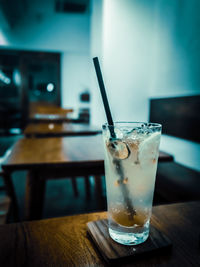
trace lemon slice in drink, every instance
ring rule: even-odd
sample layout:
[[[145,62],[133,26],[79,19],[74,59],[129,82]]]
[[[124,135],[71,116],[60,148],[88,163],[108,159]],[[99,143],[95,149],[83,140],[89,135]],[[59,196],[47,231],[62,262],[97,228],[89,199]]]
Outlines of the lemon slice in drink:
[[[149,163],[155,163],[158,155],[158,151],[160,140],[160,136],[161,136],[160,132],[154,132],[156,133],[152,133],[149,137],[147,137],[140,143],[138,153],[138,159],[139,163],[143,166]]]
[[[127,144],[121,140],[119,139],[112,139],[114,140],[110,140],[107,144],[107,147],[109,151],[113,158],[120,159],[122,160],[128,158],[130,154],[130,149],[129,149]]]

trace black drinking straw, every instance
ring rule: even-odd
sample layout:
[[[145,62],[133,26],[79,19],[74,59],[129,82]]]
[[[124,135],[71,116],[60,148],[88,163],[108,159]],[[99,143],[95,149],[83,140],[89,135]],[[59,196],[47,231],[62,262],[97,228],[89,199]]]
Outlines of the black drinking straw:
[[[116,138],[116,136],[114,130],[114,125],[110,109],[106,93],[105,88],[101,71],[99,62],[98,57],[94,57],[93,60],[96,72],[97,77],[100,90],[104,106],[108,123],[109,124],[107,125],[112,127],[109,127],[110,133],[112,138]]]
[[[102,75],[99,62],[98,57],[94,57],[93,60],[95,68],[99,86],[103,102],[107,118],[108,122],[108,126],[110,131],[111,137],[114,139],[116,139],[116,135],[114,131],[114,125],[110,109],[106,93]],[[115,159],[113,162],[116,166],[117,171],[120,177],[121,183],[122,192],[126,205],[125,209],[128,211],[130,219],[132,219],[134,214],[136,213],[132,205],[131,201],[129,197],[129,192],[127,187],[126,184],[123,183],[124,178],[123,169],[121,165],[119,160]]]

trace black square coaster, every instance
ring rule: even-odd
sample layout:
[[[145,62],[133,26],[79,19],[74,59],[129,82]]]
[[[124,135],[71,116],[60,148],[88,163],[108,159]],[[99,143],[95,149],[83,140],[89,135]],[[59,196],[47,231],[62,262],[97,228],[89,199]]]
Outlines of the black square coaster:
[[[93,221],[87,223],[87,230],[95,244],[98,249],[106,261],[111,263],[124,258],[132,257],[142,255],[146,253],[152,253],[158,251],[162,249],[171,248],[172,244],[168,237],[159,231],[159,230],[152,226],[150,228],[150,234],[148,239],[144,243],[137,245],[128,246],[119,244],[110,238],[108,231],[108,223],[107,218],[103,220]]]

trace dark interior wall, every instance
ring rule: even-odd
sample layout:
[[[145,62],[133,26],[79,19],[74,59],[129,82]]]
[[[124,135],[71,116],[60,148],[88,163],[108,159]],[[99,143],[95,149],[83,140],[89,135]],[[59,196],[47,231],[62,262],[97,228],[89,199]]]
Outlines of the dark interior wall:
[[[61,102],[60,77],[60,53],[40,52],[41,51],[36,52],[19,50],[12,50],[0,49],[0,69],[1,73],[0,82],[0,129],[23,128],[27,121],[31,103],[36,102],[49,103],[55,105],[60,106]]]

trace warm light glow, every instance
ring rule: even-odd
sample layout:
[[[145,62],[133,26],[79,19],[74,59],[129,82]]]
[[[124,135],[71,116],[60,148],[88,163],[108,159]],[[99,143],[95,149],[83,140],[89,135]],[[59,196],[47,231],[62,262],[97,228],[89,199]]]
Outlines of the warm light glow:
[[[48,126],[50,130],[54,129],[54,124],[49,124]]]

